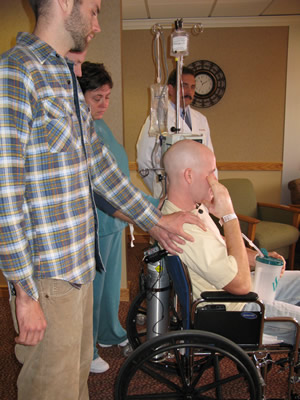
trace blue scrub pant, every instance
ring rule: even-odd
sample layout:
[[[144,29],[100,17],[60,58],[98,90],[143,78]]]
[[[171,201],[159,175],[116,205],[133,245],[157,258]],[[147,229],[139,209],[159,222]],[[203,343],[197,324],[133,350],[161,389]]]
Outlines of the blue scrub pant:
[[[119,313],[120,293],[122,262],[122,230],[110,235],[100,236],[100,250],[103,262],[107,271],[100,272],[96,271],[96,276],[93,282],[93,296],[94,300],[93,313],[93,323],[94,359],[98,358],[98,351],[96,345],[98,343],[109,345],[119,344],[127,338],[127,334],[120,323],[118,313]]]

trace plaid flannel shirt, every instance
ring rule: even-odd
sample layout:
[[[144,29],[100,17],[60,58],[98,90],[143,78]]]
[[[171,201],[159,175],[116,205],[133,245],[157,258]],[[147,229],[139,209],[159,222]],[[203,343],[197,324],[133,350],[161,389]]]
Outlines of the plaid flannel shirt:
[[[7,280],[18,283],[32,298],[37,299],[38,295],[35,280],[49,278],[62,279],[74,284],[84,284],[93,279],[95,272],[95,236],[97,229],[97,221],[92,194],[92,187],[115,206],[133,219],[143,230],[148,230],[156,224],[161,215],[129,182],[127,178],[122,174],[106,148],[99,140],[94,130],[90,112],[79,89],[79,97],[82,131],[75,111],[72,75],[65,59],[56,53],[50,46],[31,34],[22,33],[18,35],[16,46],[1,56],[0,64],[0,266]]]

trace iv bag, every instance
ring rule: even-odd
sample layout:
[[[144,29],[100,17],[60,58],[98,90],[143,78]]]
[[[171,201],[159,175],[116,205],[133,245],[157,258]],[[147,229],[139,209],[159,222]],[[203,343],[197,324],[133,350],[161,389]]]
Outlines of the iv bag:
[[[151,93],[151,100],[150,121],[149,136],[157,136],[168,133],[168,90],[167,85],[162,85],[157,83],[150,86]]]

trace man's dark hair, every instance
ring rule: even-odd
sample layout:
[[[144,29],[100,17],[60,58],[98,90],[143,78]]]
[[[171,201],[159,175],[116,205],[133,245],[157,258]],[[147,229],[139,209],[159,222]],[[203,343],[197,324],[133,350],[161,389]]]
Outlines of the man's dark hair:
[[[170,74],[168,80],[167,84],[169,85],[173,85],[171,86],[176,87],[177,79],[177,72],[175,68]],[[195,76],[194,70],[188,67],[183,66],[182,71],[182,75],[190,75]]]
[[[34,13],[36,20],[37,20],[39,16],[44,15],[46,15],[47,10],[51,2],[51,0],[29,0],[29,3]],[[79,2],[82,0],[74,0],[74,6]]]
[[[112,79],[110,75],[107,71],[102,63],[93,63],[86,61],[81,65],[82,72],[82,76],[77,78],[81,87],[83,93],[89,90],[93,90],[97,89],[102,86],[108,84],[112,89],[113,85]]]
[[[37,20],[39,15],[43,14],[44,10],[46,7],[49,0],[29,0],[29,3],[34,13],[36,20]]]

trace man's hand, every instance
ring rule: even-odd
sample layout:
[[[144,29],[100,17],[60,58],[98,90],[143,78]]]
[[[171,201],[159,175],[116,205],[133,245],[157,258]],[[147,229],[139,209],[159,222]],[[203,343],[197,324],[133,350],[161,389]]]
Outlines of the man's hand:
[[[214,174],[212,174],[207,177],[208,184],[209,183],[212,195],[211,201],[204,201],[203,204],[208,208],[209,212],[218,218],[222,217],[229,214],[234,213],[232,202],[228,191],[226,187],[219,183]]]
[[[254,250],[247,248],[247,253],[250,266],[250,267],[254,267],[254,268],[251,269],[254,270],[255,267],[256,263],[256,257],[258,256],[258,252]],[[273,257],[279,259],[283,261],[283,265],[281,270],[280,277],[282,277],[285,271],[286,267],[286,262],[283,256],[282,256],[276,252],[271,252],[267,254],[271,257]]]
[[[283,264],[280,275],[280,279],[282,277],[285,271],[286,267],[286,262],[283,256],[279,254],[276,252],[271,252],[267,254],[271,257],[273,257],[279,259],[283,261]]]
[[[176,243],[180,244],[184,244],[185,242],[183,239],[193,242],[194,238],[183,230],[183,224],[187,223],[196,225],[202,229],[206,231],[205,224],[196,216],[189,212],[177,212],[172,214],[166,215],[161,217],[157,225],[153,227],[149,230],[149,234],[161,244],[166,250],[172,254],[182,253],[182,249],[177,246]]]
[[[47,324],[45,319],[44,314],[38,301],[36,301],[31,298],[16,284],[15,286],[16,292],[16,314],[19,330],[19,336],[15,338],[17,344],[27,345],[31,345],[33,346],[39,343],[43,338],[44,334]]]

